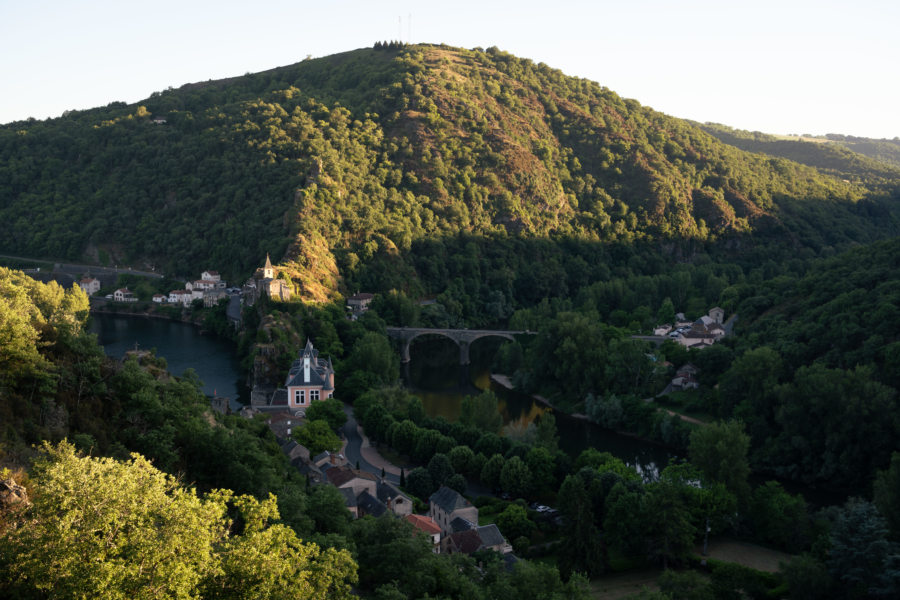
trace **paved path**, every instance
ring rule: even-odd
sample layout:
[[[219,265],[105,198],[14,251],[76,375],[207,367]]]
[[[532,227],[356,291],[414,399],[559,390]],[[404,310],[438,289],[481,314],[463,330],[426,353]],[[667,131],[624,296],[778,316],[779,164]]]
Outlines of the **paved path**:
[[[371,444],[368,438],[363,434],[362,429],[356,421],[352,413],[352,407],[345,403],[344,410],[349,418],[341,430],[347,441],[344,451],[350,465],[354,467],[358,461],[362,470],[380,476],[383,467],[386,474],[386,479],[393,483],[398,484],[401,470],[397,467],[383,458]]]

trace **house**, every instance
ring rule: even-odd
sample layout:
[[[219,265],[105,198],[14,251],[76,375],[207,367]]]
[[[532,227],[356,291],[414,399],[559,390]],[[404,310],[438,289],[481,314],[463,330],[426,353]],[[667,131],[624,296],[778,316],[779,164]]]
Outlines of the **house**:
[[[371,497],[376,497],[376,488],[377,476],[364,471],[353,469],[347,466],[329,468],[324,472],[327,482],[340,489],[345,488],[352,489],[355,497],[358,497],[364,491],[368,492]]]
[[[163,124],[166,124],[167,122],[166,118],[161,116],[155,116],[150,120],[155,124],[159,125]]]
[[[310,452],[306,447],[298,443],[294,439],[290,439],[281,444],[282,451],[292,463],[298,459],[305,462],[309,461],[310,457]]]
[[[176,290],[170,291],[168,298],[169,303],[177,304],[181,304],[186,307],[189,306],[192,300],[192,293],[187,290],[182,289],[180,290]]]
[[[154,294],[152,298],[153,302],[156,303],[166,303],[167,301],[167,296],[163,294]]]
[[[332,453],[327,450],[309,460],[311,463],[320,469],[327,466],[332,467],[342,467],[348,464],[349,462],[343,454],[338,454]]]
[[[368,310],[369,306],[375,296],[370,293],[358,293],[347,299],[347,307],[354,315],[358,315]]]
[[[653,332],[655,336],[663,336],[667,334],[672,331],[672,325],[668,324],[664,324],[655,328]]]
[[[221,275],[216,271],[208,270],[201,273],[201,279],[205,281],[217,282],[221,282]]]
[[[319,357],[318,351],[314,347],[309,339],[306,345],[292,365],[288,374],[285,385],[287,392],[288,406],[292,408],[306,407],[313,402],[332,397],[334,392],[334,369],[330,358],[326,360]]]
[[[404,517],[411,515],[413,508],[413,503],[411,499],[395,486],[391,483],[382,478],[376,483],[376,496],[378,501],[385,505],[387,509],[397,516]]]
[[[206,308],[217,306],[220,301],[228,297],[228,294],[222,289],[207,289],[203,291],[203,295],[202,297],[204,305]]]
[[[676,375],[671,381],[672,388],[675,390],[681,390],[696,389],[700,386],[696,376],[699,371],[695,366],[690,363],[686,363],[676,371]]]
[[[100,281],[95,278],[82,278],[79,282],[79,286],[88,296],[92,295],[100,290],[101,286]]]
[[[290,438],[293,430],[302,424],[301,419],[292,415],[288,412],[281,412],[271,415],[266,421],[266,423],[277,438]],[[308,451],[307,456],[308,459]]]
[[[198,280],[190,281],[185,284],[185,289],[193,291],[198,290],[202,291],[215,289],[216,285],[215,281],[202,279]]]
[[[452,532],[450,524],[455,518],[462,518],[472,523],[478,523],[478,509],[465,498],[454,490],[442,485],[439,490],[429,497],[429,511],[428,516],[436,522],[441,529],[443,535],[447,535]]]
[[[713,307],[708,314],[715,322],[720,324],[724,322],[724,310],[720,307]]]
[[[416,530],[423,533],[430,538],[434,553],[440,553],[441,530],[434,520],[427,516],[414,514],[409,514],[403,518],[411,523]]]
[[[127,288],[120,288],[114,291],[113,297],[114,301],[119,302],[137,302],[138,298]]]
[[[441,541],[441,551],[449,554],[458,553],[471,554],[480,550],[492,550],[504,554],[510,553],[512,549],[499,530],[496,523],[484,526],[474,526],[465,530],[453,532]]]

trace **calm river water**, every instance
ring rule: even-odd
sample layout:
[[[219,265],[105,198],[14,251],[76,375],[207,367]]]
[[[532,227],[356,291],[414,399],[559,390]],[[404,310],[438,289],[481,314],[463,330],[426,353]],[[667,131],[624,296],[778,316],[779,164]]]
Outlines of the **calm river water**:
[[[241,407],[241,401],[249,401],[249,393],[231,342],[212,335],[202,335],[196,326],[181,322],[136,316],[93,314],[90,331],[96,334],[108,357],[122,358],[126,351],[138,348],[143,350],[156,349],[156,355],[166,359],[169,372],[179,376],[188,368],[193,368],[203,383],[203,392],[207,395],[228,398],[233,409]]]
[[[433,417],[440,415],[451,421],[458,419],[463,396],[480,393],[484,389],[491,388],[500,400],[499,408],[503,416],[504,427],[515,432],[522,432],[539,416],[550,409],[527,396],[491,383],[490,366],[497,349],[504,340],[487,338],[477,341],[471,348],[470,356],[472,363],[468,368],[460,367],[458,349],[455,343],[447,339],[434,337],[416,339],[411,350],[411,361],[404,371],[404,379],[408,387],[422,398],[426,414]],[[589,447],[609,452],[635,468],[648,479],[654,478],[675,454],[663,447],[644,441],[621,435],[559,412],[555,413],[561,448],[574,456]]]

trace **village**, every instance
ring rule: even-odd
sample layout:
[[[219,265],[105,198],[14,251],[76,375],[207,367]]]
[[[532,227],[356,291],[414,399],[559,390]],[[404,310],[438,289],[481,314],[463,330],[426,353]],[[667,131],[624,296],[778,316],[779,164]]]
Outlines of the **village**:
[[[250,419],[262,416],[291,465],[313,486],[333,486],[341,493],[346,508],[353,517],[390,515],[407,520],[430,540],[435,553],[472,553],[488,549],[500,553],[508,565],[517,561],[511,545],[495,523],[479,524],[479,509],[458,491],[443,485],[427,499],[427,508],[416,513],[417,500],[402,490],[402,471],[379,456],[355,421],[342,431],[341,450],[313,453],[291,435],[306,424],[306,410],[315,403],[333,398],[335,393],[335,372],[331,359],[322,357],[309,339],[291,366],[282,386],[275,389],[254,389],[250,404],[239,411],[242,417]],[[205,307],[215,306],[224,299],[232,298],[242,306],[252,306],[263,296],[279,301],[290,301],[294,291],[291,283],[279,276],[268,255],[264,262],[241,287],[229,287],[216,270],[204,270],[198,279],[185,282],[184,288],[152,295],[153,304],[190,308],[196,302]],[[674,322],[654,327],[653,336],[639,336],[659,343],[670,340],[685,347],[700,350],[711,346],[726,336],[734,317],[725,323],[723,308],[713,307],[707,314],[691,322],[683,313],[676,313]],[[698,368],[688,362],[678,368],[668,386],[659,394],[697,389]],[[347,299],[347,318],[354,320],[367,311],[374,297],[372,293],[357,293]],[[105,300],[119,303],[138,302],[137,295],[124,286],[106,295]],[[96,278],[84,277],[78,283],[88,295],[97,294],[102,285]],[[355,465],[347,451],[352,437],[357,438],[356,443],[367,448],[371,461],[360,460],[360,447],[355,448]],[[213,408],[228,412],[227,404],[213,398]],[[556,511],[540,505],[551,516]]]

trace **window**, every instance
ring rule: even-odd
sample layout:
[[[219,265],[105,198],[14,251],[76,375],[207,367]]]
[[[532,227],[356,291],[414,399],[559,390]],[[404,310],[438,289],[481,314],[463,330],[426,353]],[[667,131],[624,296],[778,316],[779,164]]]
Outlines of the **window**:
[[[316,401],[320,399],[320,391],[315,389],[314,390],[310,390],[310,401]]]
[[[304,390],[295,390],[295,403],[300,405],[304,405],[305,403],[305,394]]]

